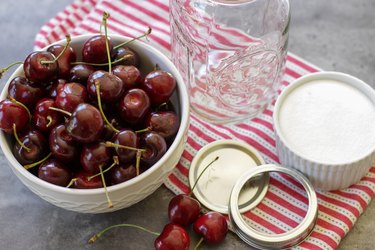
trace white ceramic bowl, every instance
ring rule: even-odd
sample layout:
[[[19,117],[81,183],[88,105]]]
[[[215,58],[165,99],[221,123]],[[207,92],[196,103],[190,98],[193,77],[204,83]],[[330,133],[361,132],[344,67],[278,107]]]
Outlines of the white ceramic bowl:
[[[115,207],[109,209],[103,188],[86,190],[82,189],[73,189],[57,186],[44,181],[38,178],[23,168],[14,157],[12,153],[12,147],[8,136],[1,131],[0,134],[0,144],[3,152],[8,161],[10,167],[19,179],[33,192],[45,200],[57,206],[70,210],[85,213],[101,213],[115,211],[132,205],[142,200],[154,192],[163,182],[179,161],[186,143],[189,123],[189,100],[186,87],[181,76],[171,61],[164,55],[156,49],[145,43],[140,41],[135,41],[127,45],[138,53],[141,59],[141,72],[148,72],[152,70],[157,63],[161,69],[171,73],[177,79],[177,87],[175,93],[171,99],[175,106],[180,118],[180,127],[174,141],[163,157],[149,169],[140,175],[126,182],[108,187],[109,195]],[[70,45],[76,49],[78,59],[80,59],[80,49],[83,44],[93,34],[89,34],[73,37]],[[0,99],[6,99],[8,86],[11,80],[16,76],[23,75],[22,64],[12,75],[6,84],[1,94]],[[114,45],[130,39],[123,36],[110,34]],[[55,43],[65,44],[64,40]]]
[[[335,190],[345,188],[357,182],[366,174],[373,163],[375,158],[375,91],[368,85],[362,81],[347,74],[336,72],[320,72],[303,76],[292,83],[283,91],[276,101],[273,118],[276,137],[276,147],[282,165],[294,168],[305,174],[311,181],[315,187],[324,190]]]

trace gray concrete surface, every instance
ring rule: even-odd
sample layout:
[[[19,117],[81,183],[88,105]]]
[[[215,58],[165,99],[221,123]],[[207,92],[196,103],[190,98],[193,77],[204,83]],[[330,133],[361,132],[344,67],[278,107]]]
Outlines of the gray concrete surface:
[[[109,214],[95,215],[80,214],[63,210],[43,201],[27,189],[13,174],[6,164],[2,152],[0,155],[0,249],[28,249],[32,250],[55,249],[152,249],[154,237],[146,233],[129,229],[120,229],[108,234],[94,245],[89,245],[85,243],[92,234],[110,225],[125,222],[146,226],[159,232],[167,222],[167,204],[172,195],[165,187],[159,188],[156,193],[140,203],[129,208]],[[291,0],[293,15],[290,33],[290,39],[289,50],[326,70],[333,70],[345,72],[357,76],[375,87],[375,1],[371,0],[344,1],[340,0],[321,0],[309,1]],[[0,66],[4,66],[11,62],[22,60],[33,48],[32,42],[36,33],[41,25],[71,1],[35,0],[0,0]],[[338,248],[343,250],[354,249],[373,249],[375,244],[373,234],[375,227],[375,205],[373,201]],[[209,247],[205,245],[200,249],[245,249],[249,248],[231,233],[226,239],[224,243],[217,247]],[[1,82],[4,83],[9,74],[6,74]]]

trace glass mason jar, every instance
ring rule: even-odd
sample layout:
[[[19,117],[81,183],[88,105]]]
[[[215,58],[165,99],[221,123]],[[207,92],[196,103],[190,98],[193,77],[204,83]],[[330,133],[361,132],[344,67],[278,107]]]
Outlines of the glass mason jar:
[[[170,13],[172,56],[172,60],[181,73],[188,87],[192,111],[199,117],[212,123],[221,124],[237,122],[254,117],[266,107],[275,97],[279,88],[285,62],[287,50],[288,33],[290,18],[289,0],[170,0]]]

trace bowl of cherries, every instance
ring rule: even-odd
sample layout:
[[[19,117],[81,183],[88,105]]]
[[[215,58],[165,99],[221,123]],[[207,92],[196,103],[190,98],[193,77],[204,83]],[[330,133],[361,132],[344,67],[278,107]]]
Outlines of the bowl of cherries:
[[[179,161],[186,142],[189,123],[189,104],[187,91],[181,76],[170,60],[158,50],[141,40],[107,33],[104,17],[105,34],[90,34],[70,37],[52,44],[39,51],[32,52],[13,73],[7,82],[0,96],[0,142],[1,148],[13,172],[30,190],[45,200],[55,205],[69,210],[86,213],[100,213],[113,211],[131,206],[150,195],[160,186]]]

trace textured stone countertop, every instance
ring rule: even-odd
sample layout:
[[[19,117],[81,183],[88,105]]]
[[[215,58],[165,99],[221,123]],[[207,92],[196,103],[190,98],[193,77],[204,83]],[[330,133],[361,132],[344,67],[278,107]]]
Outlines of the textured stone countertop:
[[[164,187],[159,188],[154,194],[132,207],[108,214],[93,215],[71,212],[54,206],[37,197],[22,184],[10,170],[1,151],[0,154],[0,243],[0,249],[26,249],[33,250],[56,249],[152,249],[154,236],[140,231],[128,229],[120,229],[108,234],[94,245],[86,244],[91,235],[110,225],[126,222],[146,226],[155,230],[161,230],[167,221],[167,206],[172,193]],[[342,71],[358,77],[375,87],[375,1],[371,0],[344,1],[338,0],[321,0],[309,1],[291,0],[292,12],[292,20],[290,34],[289,50],[312,63],[326,70]],[[1,0],[0,5],[0,66],[2,67],[12,62],[24,59],[27,54],[31,52],[35,35],[43,24],[71,1],[67,0],[54,1],[50,0],[31,1],[27,0]],[[373,201],[340,245],[339,249],[372,249],[375,244],[375,205]],[[248,249],[248,246],[231,233],[219,247],[209,247],[205,245],[200,249]],[[10,74],[6,73],[1,82],[3,85]]]

